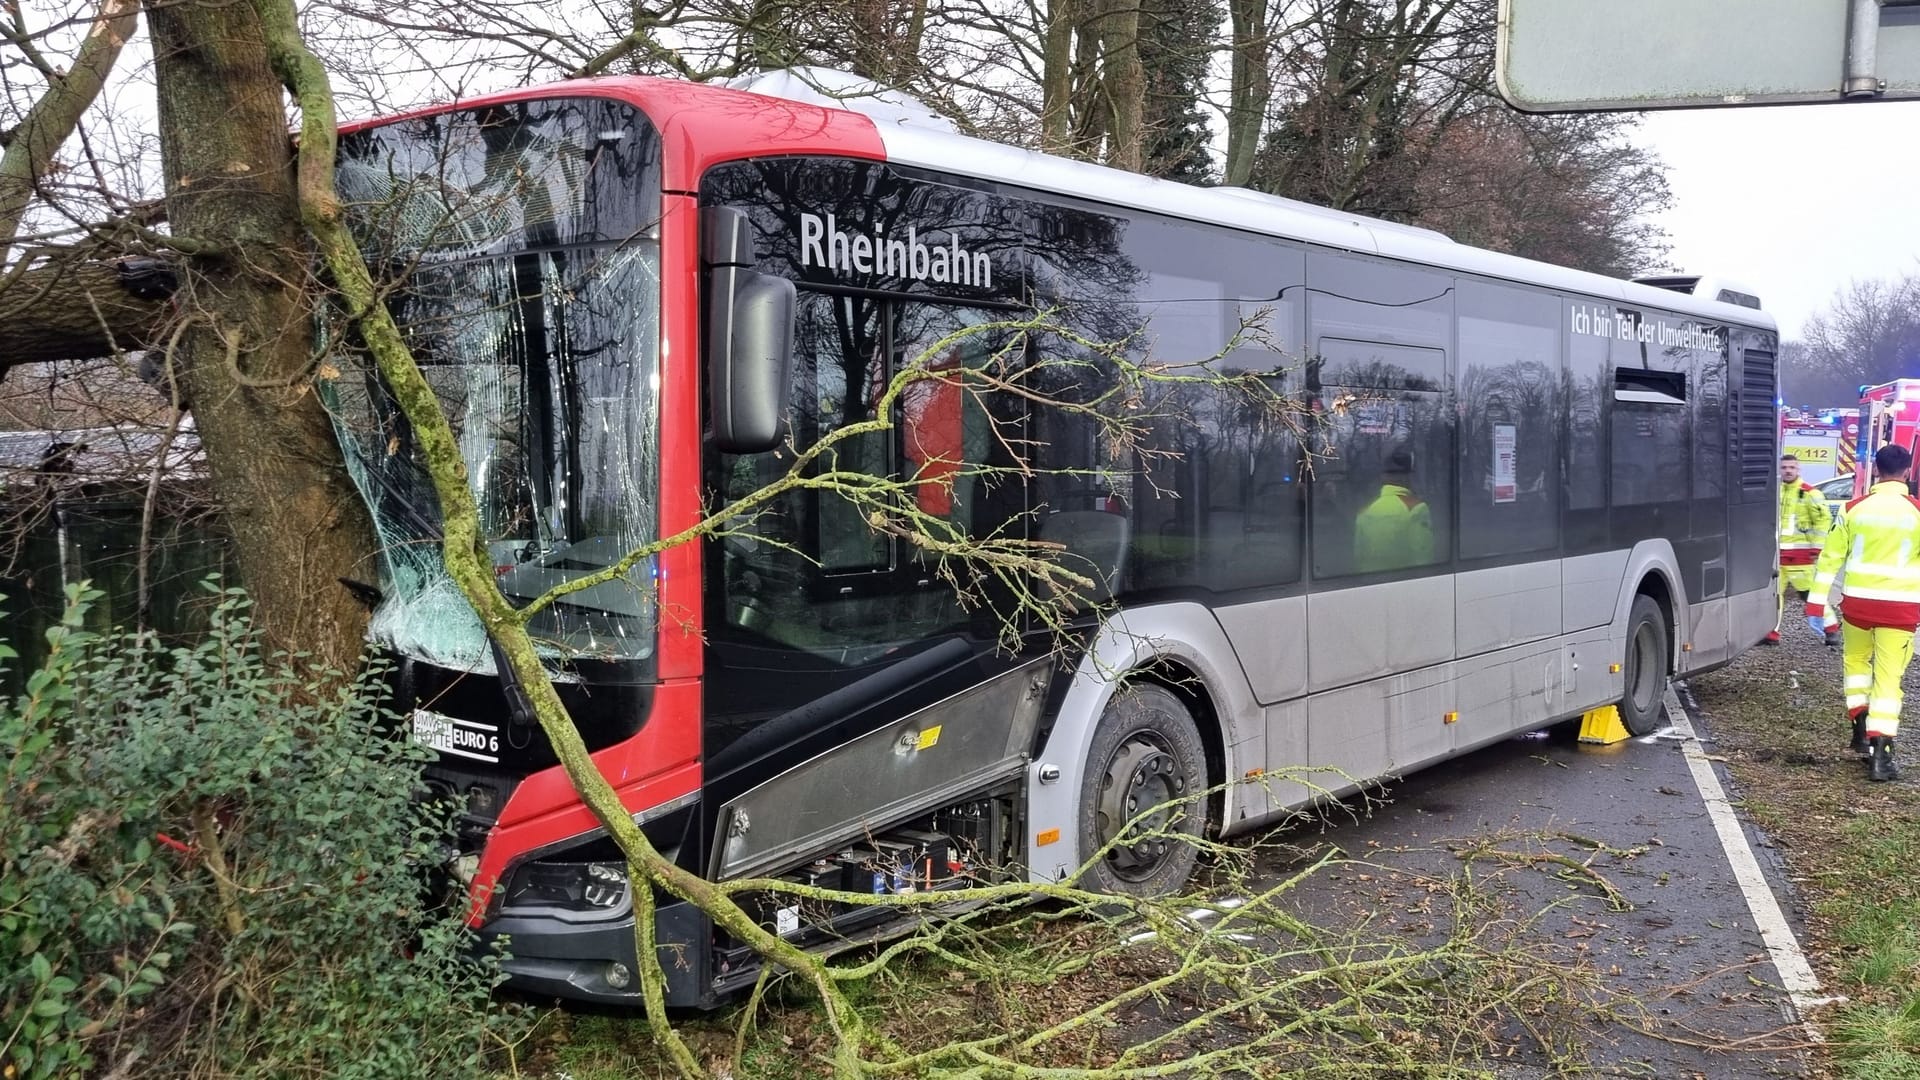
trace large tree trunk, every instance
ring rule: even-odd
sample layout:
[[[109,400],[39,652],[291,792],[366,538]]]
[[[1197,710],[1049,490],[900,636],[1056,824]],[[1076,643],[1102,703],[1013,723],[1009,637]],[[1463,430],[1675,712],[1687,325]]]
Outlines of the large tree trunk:
[[[1130,171],[1139,171],[1144,143],[1143,119],[1145,94],[1145,78],[1140,59],[1140,9],[1138,0],[1108,0],[1100,32],[1103,58],[1102,74],[1106,99],[1109,104],[1110,128],[1106,164]]]
[[[1070,154],[1072,145],[1073,45],[1074,31],[1081,5],[1074,0],[1047,0],[1042,60],[1041,150],[1054,154]]]
[[[1245,186],[1251,177],[1261,137],[1264,133],[1267,107],[1272,91],[1268,60],[1270,49],[1267,0],[1228,0],[1233,34],[1227,118],[1227,143],[1223,182],[1228,185]]]
[[[894,73],[897,84],[918,79],[926,72],[921,53],[924,42],[928,13],[928,0],[907,0],[908,10],[904,34],[898,49]]]
[[[880,85],[893,85],[893,61],[891,36],[894,31],[891,6],[887,0],[850,0],[845,9],[849,18],[852,39],[846,62],[855,74]]]
[[[1103,61],[1098,27],[1103,0],[1077,0],[1075,7],[1072,89],[1073,156],[1096,161],[1111,128],[1111,112],[1103,76]]]
[[[792,62],[793,46],[784,26],[792,18],[788,6],[781,0],[753,0],[747,21],[741,29],[740,46],[736,61],[741,67],[751,71],[772,71],[789,66]]]
[[[253,595],[258,619],[274,644],[311,653],[314,664],[350,671],[362,648],[367,613],[339,582],[340,577],[373,580],[373,534],[364,508],[347,477],[325,412],[312,389],[313,334],[309,269],[311,251],[298,215],[288,124],[280,82],[269,67],[262,29],[251,5],[146,0],[156,62],[161,142],[169,219],[174,231],[220,251],[183,258],[183,279],[174,299],[188,323],[170,362],[192,400],[198,432],[206,448],[215,492],[234,538],[241,576]]]

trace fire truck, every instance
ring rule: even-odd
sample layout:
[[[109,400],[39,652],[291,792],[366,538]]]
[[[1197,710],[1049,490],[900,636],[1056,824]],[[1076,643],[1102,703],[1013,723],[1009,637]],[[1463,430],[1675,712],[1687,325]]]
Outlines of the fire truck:
[[[1898,445],[1920,456],[1920,379],[1898,379],[1887,383],[1862,389],[1857,457],[1859,466],[1854,473],[1853,498],[1862,497],[1874,481],[1873,458],[1878,449],[1887,445]]]

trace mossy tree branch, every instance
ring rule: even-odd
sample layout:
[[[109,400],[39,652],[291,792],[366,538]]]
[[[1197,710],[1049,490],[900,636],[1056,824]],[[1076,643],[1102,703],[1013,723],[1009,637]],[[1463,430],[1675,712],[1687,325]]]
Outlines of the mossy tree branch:
[[[47,87],[12,133],[0,158],[0,242],[12,244],[34,192],[53,166],[56,152],[79,125],[82,116],[99,95],[124,46],[137,26],[139,0],[101,0],[97,15],[66,73],[46,66]],[[0,36],[29,56],[39,59],[32,50],[31,39],[16,27],[0,31]],[[16,20],[21,9],[12,7]]]

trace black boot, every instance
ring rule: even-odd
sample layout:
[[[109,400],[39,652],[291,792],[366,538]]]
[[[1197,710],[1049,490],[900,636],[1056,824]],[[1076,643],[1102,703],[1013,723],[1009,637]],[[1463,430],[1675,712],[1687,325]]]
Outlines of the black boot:
[[[1865,715],[1863,711],[1853,717],[1851,723],[1852,734],[1849,750],[1857,756],[1864,757],[1868,756],[1869,750],[1865,729]]]
[[[1869,738],[1870,747],[1869,768],[1868,780],[1878,782],[1897,780],[1900,774],[1894,760],[1894,738],[1890,736],[1874,735]]]

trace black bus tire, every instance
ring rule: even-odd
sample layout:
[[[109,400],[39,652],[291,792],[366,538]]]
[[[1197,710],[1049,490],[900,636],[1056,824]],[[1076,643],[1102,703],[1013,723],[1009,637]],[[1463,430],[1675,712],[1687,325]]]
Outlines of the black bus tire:
[[[1618,706],[1621,719],[1629,732],[1637,736],[1650,734],[1660,728],[1664,717],[1664,699],[1668,683],[1670,646],[1668,628],[1660,606],[1652,597],[1642,594],[1636,596],[1630,609],[1624,664],[1623,696]]]
[[[1207,770],[1204,747],[1189,708],[1173,693],[1157,685],[1137,685],[1122,690],[1107,704],[1090,744],[1077,815],[1081,859],[1090,861],[1079,884],[1095,892],[1143,897],[1167,896],[1185,885],[1198,861],[1198,848],[1190,841],[1201,837],[1206,817]],[[1124,842],[1095,857],[1131,820],[1135,823]]]

